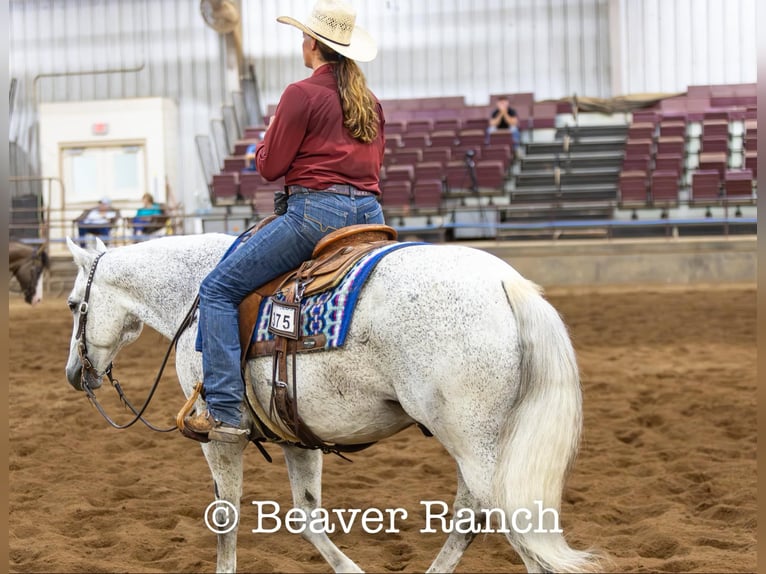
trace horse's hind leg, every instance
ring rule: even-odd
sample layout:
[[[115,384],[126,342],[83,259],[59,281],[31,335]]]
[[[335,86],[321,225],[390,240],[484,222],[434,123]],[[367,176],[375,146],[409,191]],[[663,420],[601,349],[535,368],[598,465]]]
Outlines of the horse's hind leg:
[[[318,450],[310,450],[287,446],[283,446],[293,497],[294,506],[300,509],[310,518],[311,512],[321,507],[322,452]],[[339,549],[329,538],[325,532],[315,532],[305,526],[301,534],[304,539],[313,544],[325,559],[335,572],[363,572],[360,568]]]
[[[452,572],[459,562],[463,554],[473,541],[476,536],[476,532],[458,532],[453,528],[438,555],[426,572]],[[460,509],[469,509],[476,518],[480,516],[480,505],[468,489],[458,467],[457,476],[457,493],[454,503],[453,516],[457,516]]]
[[[224,500],[231,504],[236,512],[231,511],[231,507],[223,507],[213,516],[214,509],[207,511],[207,517],[212,525],[211,529],[215,528],[221,531],[227,530],[230,525],[229,521],[238,519],[240,508],[240,500],[242,495],[243,465],[242,453],[248,442],[244,440],[240,443],[232,444],[213,442],[201,445],[211,471],[215,486],[215,500]],[[217,573],[236,572],[236,553],[238,525],[235,523],[229,532],[217,535]]]

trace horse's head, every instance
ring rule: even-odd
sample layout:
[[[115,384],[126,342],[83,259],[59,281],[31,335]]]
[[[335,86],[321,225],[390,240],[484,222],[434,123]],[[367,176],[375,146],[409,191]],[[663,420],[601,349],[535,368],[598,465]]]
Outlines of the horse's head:
[[[42,301],[43,291],[42,284],[44,271],[49,268],[50,264],[48,255],[43,245],[31,255],[18,264],[13,273],[23,290],[26,303],[36,305]]]
[[[114,280],[113,270],[108,270],[108,264],[100,263],[107,251],[105,245],[98,239],[96,251],[83,249],[67,238],[68,247],[78,268],[78,273],[67,303],[73,315],[73,329],[66,371],[67,380],[76,390],[85,390],[84,385],[91,389],[100,388],[104,375],[110,371],[113,359],[122,347],[139,337],[143,324],[127,307],[127,299],[120,289],[119,282]]]

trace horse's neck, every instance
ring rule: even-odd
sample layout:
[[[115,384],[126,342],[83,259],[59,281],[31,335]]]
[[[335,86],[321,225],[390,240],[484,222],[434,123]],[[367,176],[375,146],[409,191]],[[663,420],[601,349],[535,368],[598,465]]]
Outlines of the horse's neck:
[[[105,259],[108,264],[108,281],[123,292],[132,303],[136,314],[149,326],[168,337],[172,337],[194,301],[202,280],[216,264],[227,247],[220,239],[206,244],[198,240],[180,241],[171,245],[166,241],[146,242],[154,244],[152,249],[143,248],[116,250],[113,256]],[[178,249],[178,245],[184,245],[184,249]]]
[[[15,274],[24,262],[30,259],[35,252],[33,248],[19,243],[11,242],[9,245],[9,270]]]

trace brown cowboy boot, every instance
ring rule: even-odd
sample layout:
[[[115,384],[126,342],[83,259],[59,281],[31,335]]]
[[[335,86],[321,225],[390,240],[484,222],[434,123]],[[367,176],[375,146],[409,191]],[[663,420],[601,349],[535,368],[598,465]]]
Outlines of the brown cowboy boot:
[[[195,434],[208,439],[222,442],[233,443],[239,442],[240,436],[249,434],[249,431],[223,422],[215,420],[208,410],[203,413],[184,418],[184,427]]]

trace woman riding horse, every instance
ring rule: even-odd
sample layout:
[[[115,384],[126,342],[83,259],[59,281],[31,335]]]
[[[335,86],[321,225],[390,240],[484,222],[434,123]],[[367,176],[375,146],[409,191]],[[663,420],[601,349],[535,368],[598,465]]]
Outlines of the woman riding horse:
[[[272,119],[263,141],[256,149],[257,169],[266,179],[273,180],[284,177],[288,192],[287,211],[250,238],[223,260],[203,282],[200,289],[200,339],[204,371],[203,377],[207,411],[187,419],[185,424],[192,432],[212,440],[235,443],[245,430],[240,427],[244,388],[240,371],[240,347],[237,321],[239,304],[253,290],[311,258],[313,248],[322,237],[340,228],[355,224],[381,224],[385,221],[377,198],[380,194],[379,175],[384,154],[383,113],[380,103],[367,87],[365,78],[355,61],[370,61],[376,56],[377,48],[373,40],[355,24],[355,12],[349,4],[335,0],[318,0],[305,24],[286,16],[277,19],[303,31],[303,58],[305,66],[314,70],[310,77],[287,87]]]

